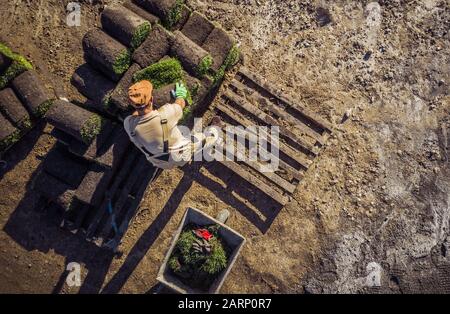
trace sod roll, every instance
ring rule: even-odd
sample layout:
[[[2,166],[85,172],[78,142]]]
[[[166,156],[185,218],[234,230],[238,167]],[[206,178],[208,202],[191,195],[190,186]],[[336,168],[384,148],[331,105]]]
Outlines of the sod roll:
[[[103,119],[98,115],[71,103],[58,99],[47,113],[46,118],[50,124],[79,140],[89,145],[95,137],[100,133],[103,125]]]
[[[0,43],[0,55],[2,56],[2,60],[0,62],[4,68],[0,73],[0,89],[5,88],[12,80],[25,71],[33,69],[32,64],[25,58],[21,55],[14,52],[11,49],[1,42]]]
[[[177,30],[181,30],[188,20],[192,12],[192,10],[186,5],[182,5],[177,11],[179,12],[176,21],[171,25],[169,29],[172,31]]]
[[[186,23],[181,30],[183,34],[194,42],[198,45],[201,46],[212,31],[215,27],[214,24],[201,14],[195,11],[190,16]]]
[[[165,19],[167,15],[168,15],[172,8],[174,8],[177,2],[177,0],[135,0],[134,2],[148,11],[162,19]]]
[[[123,44],[111,37],[100,29],[92,29],[86,33],[83,39],[83,47],[86,61],[91,65],[104,73],[107,77],[116,82],[118,82],[123,74],[128,70],[131,62],[131,55],[129,50]]]
[[[133,64],[128,70],[119,82],[114,90],[111,94],[108,106],[114,106],[120,110],[125,111],[129,109],[130,105],[128,95],[128,91],[129,87],[133,84],[133,76],[135,72],[141,70],[141,67],[137,64]]]
[[[105,8],[101,15],[101,22],[104,30],[123,44],[133,49],[133,50],[140,46],[147,36],[151,29],[151,25],[150,22],[123,6],[119,5],[110,5]]]
[[[191,94],[191,97],[194,104],[197,104],[202,102],[211,90],[213,83],[211,79],[207,77],[206,77],[201,80],[187,74],[185,74],[185,78],[186,84]]]
[[[95,206],[99,206],[105,195],[105,193],[114,173],[110,170],[105,169],[97,165],[93,164],[76,191],[75,198],[79,201],[85,204]]]
[[[13,126],[1,113],[0,116],[0,152],[4,151],[7,148],[19,140],[19,133],[18,129]]]
[[[14,123],[18,128],[24,129],[30,127],[30,116],[28,112],[17,97],[14,92],[10,87],[0,91],[0,111]]]
[[[207,59],[211,58],[209,53],[185,36],[181,31],[175,31],[174,34],[175,35],[174,42],[171,48],[171,54],[179,59],[184,68],[192,75],[196,76],[201,78],[209,68],[209,66],[204,67],[203,65]]]
[[[98,108],[103,109],[109,95],[113,90],[115,85],[112,81],[108,79],[103,75],[88,64],[86,63],[77,68],[72,77],[72,83],[82,95],[91,100],[95,103],[98,104]]]
[[[227,57],[230,51],[234,44],[234,41],[229,34],[228,34],[222,29],[217,27],[212,31],[206,39],[202,46],[204,49],[210,53],[213,59],[213,63],[211,67],[214,71],[218,71]]]
[[[111,126],[107,133],[102,132],[91,145],[86,148],[86,146],[82,146],[79,141],[73,140],[69,147],[69,151],[72,153],[82,157],[87,160],[94,162],[100,166],[109,169],[116,169],[124,156],[131,142],[127,134],[124,130],[122,126],[117,126],[111,125]]]
[[[88,166],[87,162],[69,153],[65,149],[62,145],[56,145],[47,155],[43,163],[43,167],[45,171],[61,181],[69,185],[73,188],[78,187],[87,172]]]
[[[112,135],[114,128],[114,124],[110,120],[106,120],[100,132],[94,140],[90,144],[86,144],[74,138],[72,138],[69,142],[68,150],[73,154],[89,161],[93,161],[106,152],[109,148],[108,144]]]
[[[28,109],[34,116],[39,117],[43,116],[48,109],[51,104],[52,97],[37,74],[34,70],[30,70],[21,74],[12,81],[12,86],[21,101]]]
[[[169,53],[172,41],[173,41],[173,35],[166,30],[160,25],[155,25],[142,45],[134,52],[133,57],[133,61],[139,64],[143,68],[149,66],[154,63],[157,62]]]
[[[135,3],[131,0],[127,0],[123,5],[123,6],[132,11],[143,18],[148,21],[153,25],[159,23],[160,19],[156,16],[147,11]]]

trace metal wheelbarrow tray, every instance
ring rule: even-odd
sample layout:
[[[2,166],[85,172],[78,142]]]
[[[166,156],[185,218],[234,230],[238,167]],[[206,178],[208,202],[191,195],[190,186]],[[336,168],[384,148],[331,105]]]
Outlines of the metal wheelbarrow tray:
[[[177,292],[185,294],[197,294],[206,293],[213,294],[218,293],[235,262],[246,240],[244,237],[224,224],[195,208],[188,208],[174,236],[170,247],[163,261],[163,263],[158,273],[157,280],[161,283]],[[170,258],[181,233],[186,226],[192,223],[201,226],[205,226],[214,224],[218,224],[220,227],[218,232],[222,240],[227,243],[232,252],[228,258],[228,262],[227,266],[215,280],[210,287],[208,291],[203,291],[189,287],[185,284],[173,274],[168,266],[168,262]]]

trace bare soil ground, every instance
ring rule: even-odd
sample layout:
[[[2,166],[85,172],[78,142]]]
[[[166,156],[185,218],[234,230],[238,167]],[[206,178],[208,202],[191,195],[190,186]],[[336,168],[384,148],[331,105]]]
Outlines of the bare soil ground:
[[[312,110],[335,124],[336,130],[325,149],[298,188],[293,201],[283,209],[260,197],[225,170],[214,164],[189,166],[162,174],[148,191],[136,220],[130,227],[121,246],[122,256],[114,257],[79,239],[60,230],[41,214],[33,210],[37,197],[29,189],[30,180],[54,140],[46,134],[38,136],[43,128],[47,133],[50,129],[43,125],[31,133],[5,157],[10,162],[9,170],[0,180],[0,292],[48,293],[107,292],[137,293],[152,292],[156,283],[156,272],[186,207],[193,206],[213,215],[225,207],[231,211],[230,226],[246,236],[248,242],[222,290],[226,293],[347,292],[450,292],[450,170],[448,156],[450,125],[449,77],[450,69],[450,3],[444,0],[410,1],[378,1],[379,6],[368,1],[283,1],[279,0],[219,1],[198,1],[187,1],[194,8],[220,23],[240,41],[246,66],[263,75],[286,93],[303,102]],[[31,59],[57,93],[73,99],[80,97],[70,86],[70,78],[76,66],[82,63],[81,39],[84,33],[97,24],[101,5],[82,4],[82,25],[73,29],[64,25],[66,1],[11,1],[1,0],[0,38]],[[71,262],[82,263],[83,283],[81,289],[65,286],[65,265]],[[371,261],[381,269],[381,289],[367,290],[366,279]],[[344,112],[351,116],[344,124],[340,123]]]

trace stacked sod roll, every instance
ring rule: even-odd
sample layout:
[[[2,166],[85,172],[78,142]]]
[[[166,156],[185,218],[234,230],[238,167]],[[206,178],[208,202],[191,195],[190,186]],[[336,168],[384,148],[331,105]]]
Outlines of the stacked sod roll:
[[[115,84],[93,68],[92,66],[86,63],[77,68],[73,75],[71,80],[72,84],[76,87],[79,92],[89,99],[94,103],[94,108],[101,112],[106,112],[106,108],[111,94],[115,87]]]
[[[126,0],[123,4],[123,6],[132,11],[143,18],[151,23],[152,25],[160,23],[160,19],[155,15],[146,10],[135,3],[140,1],[132,0]]]
[[[171,48],[171,54],[179,59],[183,66],[188,72],[197,77],[202,78],[206,75],[212,64],[213,60],[210,54],[205,50],[196,44],[187,37],[180,31],[174,31],[174,42]]]
[[[83,47],[85,55],[85,60],[102,72],[113,81],[118,82],[122,76],[128,69],[131,64],[131,53],[128,48],[118,41],[113,39],[100,29],[93,29],[86,33],[83,39]]]
[[[165,29],[160,25],[155,25],[150,32],[147,38],[139,48],[134,52],[133,57],[133,61],[139,64],[143,68],[151,65],[161,60],[165,56],[169,53],[171,45],[173,40],[173,36],[170,32]]]
[[[192,13],[182,29],[182,33],[199,46],[202,46],[205,41],[214,29],[215,25],[203,15],[195,11]]]
[[[141,17],[132,11],[120,5],[112,5],[106,7],[101,16],[101,21],[103,29],[110,34],[124,45],[130,47],[132,51],[139,47],[145,40],[151,30],[151,26],[150,22]]]
[[[89,145],[95,137],[101,132],[103,125],[103,118],[97,114],[89,111],[64,100],[57,100],[47,113],[46,117],[48,122],[59,129],[79,140]]]
[[[13,52],[12,50],[2,43],[0,43],[0,90],[4,88],[16,77],[22,73],[33,68],[31,64],[28,60],[22,56]]]
[[[26,130],[31,128],[31,118],[28,112],[17,97],[13,90],[11,88],[7,88],[0,91],[0,111],[4,116],[21,130]]]
[[[0,114],[1,118],[0,131],[0,153],[2,153],[18,141],[27,131],[31,129],[37,119],[43,116],[52,104],[52,97],[37,74],[32,68],[32,65],[22,56],[14,52],[4,44],[0,42]]]
[[[15,127],[2,115],[0,115],[0,152],[4,151],[8,147],[16,142],[20,139],[20,131]]]
[[[182,19],[187,7],[184,5],[185,1],[183,0],[136,0],[135,2],[143,8],[153,13],[158,16],[161,20],[162,25],[170,30]]]
[[[53,102],[52,97],[48,91],[45,87],[37,74],[34,70],[30,70],[21,74],[12,81],[12,86],[22,102],[27,108],[32,115],[38,118],[43,117],[48,110],[51,106]]]
[[[113,92],[111,94],[108,101],[106,110],[110,111],[113,110],[112,104],[113,105],[121,110],[125,111],[129,109],[128,89],[133,83],[133,76],[135,72],[136,72],[142,69],[138,64],[133,64],[124,75],[117,85]]]

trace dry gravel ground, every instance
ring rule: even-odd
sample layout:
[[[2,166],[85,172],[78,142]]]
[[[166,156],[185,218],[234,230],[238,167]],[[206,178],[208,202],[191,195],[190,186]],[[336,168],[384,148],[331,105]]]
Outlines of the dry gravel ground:
[[[225,173],[217,179],[218,170],[213,164],[201,168],[197,165],[163,173],[147,193],[140,212],[121,244],[123,255],[115,258],[59,230],[32,209],[37,197],[27,190],[29,180],[45,153],[53,143],[51,137],[34,132],[7,156],[14,167],[0,180],[0,266],[0,292],[44,293],[109,292],[136,293],[152,292],[160,263],[186,207],[193,206],[213,215],[225,207],[233,213],[229,224],[249,239],[242,254],[222,289],[224,293],[349,292],[450,292],[450,170],[448,158],[450,127],[449,75],[450,71],[450,1],[324,1],[224,0],[219,1],[188,1],[190,5],[221,24],[238,38],[245,57],[245,64],[335,124],[336,130],[328,145],[300,185],[292,202],[284,208],[256,206],[242,200],[233,190],[246,189]],[[50,72],[60,91],[73,99],[79,97],[70,87],[69,80],[74,68],[82,62],[81,37],[90,28],[96,26],[101,5],[83,5],[82,27],[70,29],[63,24],[64,5],[59,1],[2,1],[1,6],[0,37],[30,57],[41,72]],[[83,281],[82,288],[71,288],[64,284],[66,263],[82,262]],[[367,275],[374,270],[380,274],[381,288],[367,288]],[[341,125],[343,113],[350,117]]]

